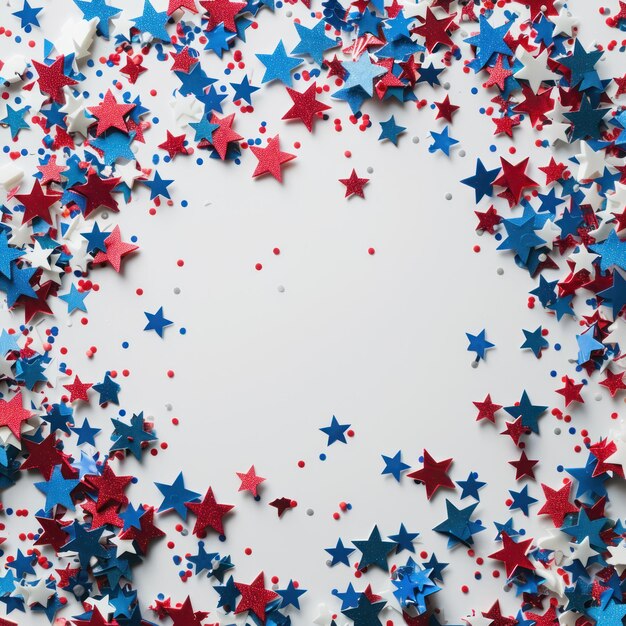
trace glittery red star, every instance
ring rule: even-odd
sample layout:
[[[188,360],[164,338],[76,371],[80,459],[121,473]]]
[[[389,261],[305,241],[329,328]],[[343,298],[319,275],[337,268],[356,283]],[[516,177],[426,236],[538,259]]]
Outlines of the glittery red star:
[[[141,529],[139,530],[133,526],[124,531],[119,535],[121,539],[128,540],[134,540],[142,553],[146,556],[150,544],[157,539],[165,536],[165,532],[155,526],[153,520],[155,511],[154,507],[150,507],[140,516],[140,523]]]
[[[482,616],[492,621],[488,626],[514,626],[518,623],[515,618],[502,615],[500,604],[498,600],[496,600],[489,610],[485,612],[482,612]]]
[[[242,596],[235,610],[235,615],[245,611],[252,611],[263,623],[265,620],[265,611],[267,604],[278,597],[278,594],[271,590],[265,589],[264,584],[264,574],[262,571],[254,580],[251,584],[247,584],[235,582],[235,585]]]
[[[501,532],[502,544],[502,548],[498,551],[490,555],[489,558],[503,562],[505,566],[507,577],[511,577],[519,567],[531,570],[534,570],[535,568],[531,561],[527,558],[526,554],[533,540],[532,538],[516,543],[505,531]]]
[[[117,507],[112,505],[101,510],[97,509],[96,502],[90,499],[88,499],[80,505],[85,513],[91,516],[91,528],[95,529],[108,524],[119,528],[123,528],[124,524],[123,520],[119,517]]]
[[[126,59],[126,63],[124,67],[121,67],[119,71],[126,76],[131,84],[135,84],[138,78],[141,74],[147,70],[147,67],[142,66],[140,62],[136,62],[129,54]]]
[[[120,183],[120,178],[114,178],[102,179],[97,173],[93,172],[88,175],[87,182],[72,188],[72,189],[85,198],[84,216],[87,217],[93,212],[101,207],[108,209],[115,212],[119,212],[119,207],[117,201],[112,197],[111,192]]]
[[[525,616],[530,620],[534,622],[536,626],[556,626],[560,623],[558,618],[557,618],[555,606],[550,605],[548,609],[543,615],[531,612],[525,612]]]
[[[527,458],[526,451],[522,451],[521,455],[519,460],[508,461],[508,463],[516,469],[516,480],[518,481],[523,478],[526,477],[530,478],[534,480],[534,467],[540,461]]]
[[[188,10],[195,14],[199,11],[198,10],[194,0],[169,0],[167,11],[167,15],[170,16],[176,11],[180,9]]]
[[[519,445],[520,440],[521,436],[528,433],[528,429],[523,426],[521,417],[517,417],[513,422],[505,422],[505,430],[499,434],[510,436],[513,441],[515,445]]]
[[[173,621],[172,626],[202,626],[202,620],[208,616],[208,612],[194,611],[189,595],[187,597],[180,607],[167,607],[167,613]]]
[[[232,114],[220,119],[213,113],[211,117],[210,123],[219,125],[212,135],[212,144],[215,149],[222,160],[224,160],[226,156],[228,145],[230,142],[242,140],[240,139],[244,138],[231,129],[235,114]]]
[[[280,151],[279,135],[276,136],[268,140],[268,145],[264,148],[256,146],[250,146],[251,150],[258,160],[258,163],[254,171],[252,176],[257,177],[269,172],[277,181],[282,182],[282,173],[281,166],[297,157],[295,155]]]
[[[223,523],[223,518],[235,507],[232,505],[217,503],[212,488],[209,487],[205,496],[201,503],[188,502],[184,505],[197,516],[196,522],[194,526],[193,533],[197,535],[203,532],[209,527],[221,535],[224,534]]]
[[[474,406],[478,409],[478,414],[475,421],[480,421],[486,419],[491,422],[495,424],[495,415],[498,410],[502,408],[502,405],[498,405],[492,402],[490,394],[488,394],[483,402],[479,402],[473,401]]]
[[[237,29],[235,22],[235,16],[246,6],[246,2],[230,2],[230,0],[200,0],[200,4],[208,13],[208,22],[206,30],[211,31],[218,25],[223,23],[226,30],[236,33]]]
[[[339,179],[339,181],[346,187],[345,198],[356,195],[364,199],[364,193],[363,189],[365,185],[369,182],[369,179],[359,178],[354,168],[350,175],[348,179]]]
[[[174,64],[170,68],[171,71],[180,71],[188,74],[193,66],[200,61],[198,57],[191,56],[189,46],[185,46],[179,53],[170,52],[170,57],[174,60]]]
[[[87,393],[90,387],[91,389],[92,383],[83,383],[80,379],[78,375],[76,375],[74,381],[70,384],[63,386],[70,394],[69,402],[73,402],[77,400],[89,402],[88,393]]]
[[[426,488],[427,499],[430,500],[439,488],[455,489],[455,485],[448,475],[448,471],[453,462],[452,458],[439,462],[435,461],[425,449],[423,455],[424,459],[422,468],[407,475],[410,478],[422,482]]]
[[[97,494],[97,510],[100,511],[110,504],[114,504],[118,506],[124,506],[129,502],[124,492],[132,480],[133,476],[117,476],[107,463],[104,467],[101,475],[90,475],[86,476],[85,481],[90,487],[96,490]]]
[[[52,155],[46,164],[37,166],[38,171],[42,174],[41,180],[40,181],[43,186],[51,182],[62,183],[61,174],[70,168],[66,166],[57,164],[57,155]]]
[[[61,55],[49,66],[38,62],[34,60],[32,62],[34,67],[38,74],[37,80],[41,92],[50,96],[54,102],[61,104],[65,101],[64,96],[63,87],[77,84],[78,82],[64,75],[64,61],[65,57]]]
[[[527,176],[525,172],[529,161],[529,156],[516,164],[512,164],[505,159],[500,157],[502,169],[500,176],[492,183],[496,186],[503,187],[506,189],[498,195],[506,199],[509,202],[510,208],[518,204],[523,192],[526,188],[539,186],[536,182]]]
[[[563,525],[565,516],[570,513],[575,513],[579,510],[569,501],[571,489],[571,484],[569,481],[558,490],[555,490],[544,484],[541,484],[546,501],[542,507],[538,512],[539,515],[549,515],[554,525],[559,528]]]
[[[16,394],[8,401],[0,399],[0,426],[8,427],[11,432],[18,440],[21,440],[21,425],[33,416],[34,414],[23,408],[22,392],[21,391]]]
[[[71,585],[71,579],[76,577],[80,573],[81,569],[79,568],[73,568],[68,563],[64,569],[55,569],[55,571],[58,575],[59,579],[58,586],[59,588],[64,589]]]
[[[44,476],[45,480],[50,480],[54,466],[61,465],[62,475],[66,478],[75,478],[77,474],[76,470],[71,466],[69,459],[70,457],[57,448],[58,441],[52,432],[40,443],[24,439],[22,443],[28,456],[24,462],[20,467],[21,470],[36,469]]]
[[[520,116],[508,116],[504,116],[491,118],[494,123],[496,127],[493,135],[505,134],[510,137],[513,137],[513,129],[520,125],[521,120]]]
[[[258,486],[266,480],[266,479],[257,475],[253,464],[246,473],[236,472],[241,482],[238,491],[249,491],[256,498],[258,494]]]
[[[62,194],[55,192],[46,195],[39,180],[36,179],[29,194],[16,194],[15,197],[25,208],[23,219],[24,224],[29,222],[38,216],[51,225],[53,224],[50,209],[60,198]]]
[[[313,83],[302,93],[288,87],[286,89],[294,104],[285,114],[281,119],[299,119],[305,126],[309,132],[312,132],[313,122],[318,117],[318,113],[330,109],[328,105],[316,100],[316,83]]]
[[[517,3],[523,4],[529,7],[531,19],[534,21],[536,17],[542,14],[547,17],[559,15],[554,5],[556,0],[516,0]]]
[[[618,86],[618,88],[615,95],[618,97],[623,94],[626,93],[626,73],[622,78],[616,77],[612,78]]]
[[[334,54],[333,60],[325,59],[323,63],[328,69],[328,77],[336,76],[340,79],[344,78],[347,70],[345,68],[341,60]]]
[[[88,111],[97,118],[98,122],[96,131],[96,135],[99,136],[108,129],[115,128],[126,133],[128,132],[127,124],[124,118],[135,106],[135,104],[119,104],[110,89],[105,94],[102,104],[96,106],[88,107]]]
[[[445,99],[441,102],[436,102],[434,103],[437,108],[437,114],[435,119],[444,119],[452,124],[453,116],[460,107],[451,103],[447,93]]]
[[[625,372],[620,372],[616,374],[612,372],[608,369],[605,369],[606,378],[602,380],[599,384],[607,388],[611,396],[611,397],[615,397],[618,391],[626,389],[626,384],[624,384],[623,379]]]
[[[185,146],[186,135],[175,136],[167,129],[167,138],[165,142],[161,143],[158,147],[166,151],[171,159],[174,159],[177,154],[188,154],[188,150]]]
[[[567,166],[562,163],[557,163],[552,156],[549,163],[547,166],[537,168],[541,171],[546,175],[546,185],[547,185],[560,179],[564,176]]]
[[[556,392],[563,396],[565,400],[565,407],[569,406],[572,402],[585,403],[580,393],[580,392],[583,387],[583,383],[576,384],[574,380],[568,376],[564,376],[563,380],[564,384],[563,388],[556,390]]]
[[[456,13],[449,15],[439,20],[432,11],[430,7],[427,7],[425,17],[417,16],[422,23],[412,31],[425,38],[424,44],[430,53],[439,44],[452,48],[454,44],[449,35],[449,31],[454,29],[454,20]]]
[[[99,251],[94,259],[94,264],[109,262],[116,272],[120,272],[122,258],[138,249],[138,246],[121,241],[120,227],[116,225],[112,232],[105,240],[106,252]]]
[[[476,230],[486,232],[490,234],[495,234],[495,226],[501,223],[502,219],[500,215],[497,212],[493,205],[485,212],[475,211],[475,215],[477,216],[479,221],[476,227]]]

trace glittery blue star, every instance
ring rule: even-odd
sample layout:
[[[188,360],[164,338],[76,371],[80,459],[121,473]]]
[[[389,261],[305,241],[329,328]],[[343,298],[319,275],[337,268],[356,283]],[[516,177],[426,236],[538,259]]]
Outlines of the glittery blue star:
[[[466,39],[465,42],[477,48],[476,53],[476,58],[468,64],[476,73],[488,64],[492,57],[497,53],[509,56],[513,56],[513,52],[503,40],[510,27],[510,23],[506,23],[499,27],[493,28],[486,17],[482,13],[479,17],[479,34]]]
[[[75,507],[71,497],[71,492],[79,485],[81,481],[77,479],[66,479],[62,474],[61,465],[55,465],[49,480],[35,483],[35,487],[46,496],[45,505],[45,509],[48,510],[57,505],[61,505],[67,509],[74,511]]]
[[[614,266],[617,266],[626,271],[626,243],[620,240],[615,230],[611,229],[608,237],[603,242],[590,245],[589,249],[600,256],[600,268],[603,273]]]
[[[10,130],[13,139],[17,138],[21,129],[30,129],[29,124],[24,121],[24,115],[29,111],[30,107],[26,106],[20,109],[13,109],[10,105],[6,105],[7,116],[0,121],[0,123],[8,126]]]
[[[369,55],[361,55],[357,61],[344,63],[343,66],[348,73],[345,82],[345,89],[351,89],[355,87],[360,87],[368,96],[373,97],[373,83],[374,79],[386,73],[386,69],[378,65],[373,64]]]
[[[272,54],[256,54],[257,57],[266,68],[262,81],[263,84],[274,80],[278,80],[288,86],[292,86],[292,78],[291,73],[294,69],[302,64],[302,60],[291,57],[287,54],[281,38]]]
[[[299,36],[300,40],[296,47],[292,50],[292,54],[301,55],[309,55],[318,65],[322,65],[324,52],[337,46],[337,41],[326,36],[325,31],[325,22],[321,20],[311,29],[297,22],[294,24]]]
[[[359,561],[359,570],[362,571],[363,569],[372,565],[388,571],[387,555],[396,547],[396,543],[392,541],[383,541],[380,534],[378,527],[374,526],[367,540],[362,540],[352,541],[353,545],[361,552],[361,557]]]
[[[144,0],[144,5],[143,14],[131,20],[135,23],[135,27],[140,31],[149,33],[153,38],[161,40],[168,43],[170,42],[170,37],[165,28],[168,19],[167,12],[157,12],[149,0]]]
[[[95,17],[98,19],[97,26],[97,32],[107,40],[109,37],[109,20],[113,17],[121,12],[121,9],[106,4],[105,0],[74,0],[74,2],[81,11],[85,20],[89,21]]]

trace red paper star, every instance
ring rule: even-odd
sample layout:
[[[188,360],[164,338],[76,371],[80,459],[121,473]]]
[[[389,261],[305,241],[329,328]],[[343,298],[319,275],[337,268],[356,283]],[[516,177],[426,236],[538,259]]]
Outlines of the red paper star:
[[[191,502],[185,503],[185,506],[194,513],[197,517],[193,532],[197,535],[202,532],[206,531],[207,528],[211,528],[221,535],[224,534],[223,523],[223,518],[235,507],[232,505],[217,503],[212,488],[209,487],[204,499],[201,503],[195,503]]]
[[[32,62],[34,67],[38,74],[38,83],[41,92],[50,96],[54,102],[61,104],[65,102],[63,91],[63,87],[77,84],[78,82],[64,75],[64,61],[65,57],[61,55],[49,66],[38,62],[34,60]]]
[[[519,201],[525,189],[531,187],[536,187],[539,185],[525,174],[529,160],[529,156],[515,165],[500,157],[502,169],[500,176],[492,183],[496,186],[503,187],[506,189],[498,196],[507,199],[511,208],[520,202]]]
[[[521,89],[525,99],[514,107],[515,112],[527,113],[531,121],[531,125],[534,127],[540,122],[546,119],[545,114],[553,110],[555,100],[551,97],[552,89],[545,89],[535,94],[529,85],[524,84]]]
[[[491,422],[495,424],[495,415],[498,410],[502,408],[502,405],[498,405],[492,402],[490,394],[488,394],[483,402],[473,402],[474,406],[479,410],[478,414],[475,421],[480,421],[486,419]]]
[[[148,69],[140,64],[140,62],[135,62],[133,58],[129,54],[126,59],[126,63],[124,67],[121,67],[119,71],[123,74],[127,76],[130,83],[135,84],[139,76]]]
[[[148,549],[150,544],[157,539],[165,536],[165,533],[154,525],[153,521],[155,509],[150,507],[140,516],[140,523],[141,529],[139,530],[133,526],[124,531],[119,535],[121,539],[128,540],[134,540],[141,551],[145,556],[148,552]]]
[[[252,176],[257,177],[269,172],[277,181],[282,182],[282,173],[281,166],[286,163],[296,158],[296,156],[292,154],[280,151],[279,134],[269,140],[267,147],[263,148],[255,146],[249,147],[258,160],[258,163],[254,171]]]
[[[195,14],[199,11],[198,10],[194,0],[169,0],[167,11],[167,15],[171,16],[175,11],[180,9],[187,10]]]
[[[42,529],[38,539],[34,543],[34,545],[49,545],[57,552],[68,542],[69,536],[62,528],[61,522],[56,519],[36,516],[37,521]]]
[[[448,94],[445,98],[442,102],[436,102],[434,103],[438,110],[437,114],[435,119],[444,119],[452,124],[453,116],[460,107],[451,103]]]
[[[451,458],[440,462],[436,462],[426,449],[424,455],[423,468],[413,472],[407,475],[408,477],[421,482],[425,485],[426,489],[427,499],[430,500],[439,488],[455,489],[455,485],[450,478],[447,473],[454,460]]]
[[[432,11],[430,7],[427,7],[425,18],[418,16],[418,18],[422,23],[412,31],[425,38],[424,44],[430,53],[439,44],[452,48],[455,45],[451,39],[448,31],[453,30],[455,14],[449,15],[439,20]]]
[[[265,589],[264,584],[264,574],[262,571],[254,580],[251,584],[247,584],[235,582],[235,585],[242,596],[235,610],[235,615],[245,611],[252,611],[263,623],[265,620],[265,611],[267,604],[278,597],[278,594],[271,590]]]
[[[66,478],[76,478],[77,472],[71,465],[69,459],[70,457],[57,448],[58,441],[52,432],[40,444],[24,438],[22,443],[28,453],[28,457],[20,467],[21,470],[32,469],[37,469],[44,477],[46,481],[50,480],[54,466],[61,465],[62,475]]]
[[[87,393],[89,389],[92,385],[92,383],[83,383],[80,379],[77,374],[72,384],[62,386],[70,393],[69,402],[73,402],[77,400],[89,402],[88,394]]]
[[[283,497],[277,498],[270,502],[269,506],[276,508],[277,512],[279,518],[281,518],[284,512],[292,508],[292,501],[290,498]]]
[[[205,30],[210,31],[223,22],[225,29],[231,32],[236,32],[237,28],[235,22],[235,17],[246,5],[246,3],[232,2],[228,0],[201,0],[200,4],[208,13],[208,24]]]
[[[258,494],[258,486],[267,479],[257,475],[253,464],[246,473],[236,472],[241,482],[238,491],[249,491],[256,498]]]
[[[565,407],[569,406],[573,402],[584,403],[580,392],[584,385],[582,383],[576,384],[574,380],[567,376],[563,377],[564,387],[560,389],[556,390],[556,392],[563,396],[565,400]]]
[[[108,464],[106,464],[101,475],[88,475],[84,481],[97,491],[97,510],[100,511],[110,504],[114,504],[120,507],[124,506],[129,502],[124,492],[132,480],[133,476],[120,476],[116,475]]]
[[[119,207],[117,201],[112,197],[111,192],[120,183],[120,178],[114,178],[102,179],[97,173],[93,172],[88,175],[87,182],[72,189],[86,199],[84,211],[84,216],[87,217],[93,212],[101,207],[104,207],[115,212],[119,212]]]
[[[555,490],[544,484],[541,484],[546,501],[542,507],[538,512],[539,515],[549,515],[556,528],[563,526],[565,516],[570,513],[575,513],[579,510],[569,501],[571,488],[571,483],[567,482],[559,490]]]
[[[189,46],[185,46],[179,53],[170,52],[171,59],[174,59],[174,64],[170,68],[171,71],[181,71],[188,74],[191,70],[192,66],[199,62],[199,58],[191,56]]]
[[[60,198],[62,194],[57,192],[53,192],[49,194],[45,194],[43,189],[39,180],[35,180],[32,188],[29,194],[16,194],[15,197],[25,208],[23,219],[24,224],[29,222],[38,216],[51,225],[53,224],[50,209]]]
[[[21,390],[9,401],[0,399],[0,426],[8,427],[9,429],[18,440],[21,440],[21,427],[22,423],[33,417],[34,414],[23,408]]]
[[[183,604],[179,608],[167,607],[167,613],[173,621],[172,626],[202,626],[202,620],[208,616],[208,613],[199,611],[195,612],[193,609],[191,601],[188,595]]]
[[[97,606],[94,606],[92,612],[91,616],[89,620],[73,620],[77,626],[114,626],[113,623],[106,621],[99,610]]]
[[[165,142],[161,143],[158,147],[166,151],[172,160],[178,154],[188,154],[188,150],[185,146],[186,135],[175,136],[167,129],[167,138]]]
[[[110,88],[105,95],[102,103],[98,106],[88,107],[88,111],[98,119],[98,123],[95,135],[99,136],[108,129],[115,128],[127,134],[128,130],[124,117],[135,107],[135,104],[118,104]]]
[[[369,179],[359,178],[354,168],[352,171],[349,178],[345,179],[339,179],[339,181],[346,187],[345,198],[356,195],[364,199],[364,193],[363,189],[365,185],[369,182]]]
[[[538,464],[538,460],[529,459],[523,450],[519,460],[509,461],[508,463],[516,469],[516,480],[519,480],[525,477],[528,477],[534,480],[534,466]]]
[[[527,558],[526,554],[533,540],[532,538],[516,543],[505,531],[501,532],[502,542],[502,548],[498,551],[490,555],[489,558],[503,562],[505,566],[507,577],[511,577],[519,567],[531,570],[534,570],[535,568],[531,561]]]
[[[316,114],[331,108],[327,105],[317,100],[316,99],[316,83],[313,83],[302,93],[288,87],[286,89],[294,104],[285,114],[281,119],[299,119],[305,126],[309,132],[312,132],[313,125],[313,121],[320,116]]]
[[[105,240],[106,252],[99,251],[94,259],[94,264],[109,262],[116,272],[120,272],[122,258],[138,249],[138,246],[121,241],[120,227],[116,225],[112,232]]]
[[[236,114],[232,114],[220,119],[213,112],[210,122],[212,124],[217,124],[219,127],[212,133],[212,144],[216,150],[221,159],[224,160],[227,152],[228,144],[233,141],[240,141],[243,137],[238,134],[231,128],[235,115]]]
[[[46,315],[52,315],[52,311],[47,303],[50,292],[53,287],[56,289],[57,285],[51,281],[47,281],[46,283],[40,286],[36,293],[36,298],[22,296],[21,295],[16,304],[24,307],[25,323],[28,323],[33,317],[39,313]]]

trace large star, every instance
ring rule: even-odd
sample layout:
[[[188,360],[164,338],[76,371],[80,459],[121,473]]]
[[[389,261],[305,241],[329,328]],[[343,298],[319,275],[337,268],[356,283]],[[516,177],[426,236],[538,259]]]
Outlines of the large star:
[[[108,129],[115,128],[120,130],[125,133],[128,133],[128,128],[124,117],[135,108],[136,104],[122,104],[118,103],[110,89],[108,89],[101,104],[92,107],[88,107],[88,111],[98,120],[96,135],[99,136]]]
[[[241,598],[235,609],[235,615],[245,611],[251,611],[263,622],[265,622],[265,612],[268,603],[280,596],[272,590],[265,589],[264,584],[264,573],[260,572],[251,584],[247,584],[235,582],[235,586],[241,594]]]
[[[424,455],[423,468],[407,474],[407,477],[421,482],[426,486],[427,499],[431,499],[439,488],[455,489],[455,485],[448,475],[449,469],[453,462],[451,458],[438,462],[434,460],[427,450],[424,450]]]
[[[519,567],[531,570],[535,569],[533,564],[526,555],[529,548],[533,540],[532,538],[516,543],[506,532],[501,532],[502,542],[502,548],[489,556],[489,558],[503,562],[505,566],[507,577],[511,577]]]
[[[45,194],[39,180],[36,180],[31,190],[28,194],[16,194],[15,197],[25,208],[23,219],[24,224],[38,217],[42,219],[52,226],[52,219],[50,209],[61,197],[61,193],[53,192],[49,194]]]
[[[34,414],[23,408],[22,394],[21,391],[16,394],[8,401],[0,398],[0,426],[8,427],[14,436],[21,441],[21,429],[22,423],[33,417]]]
[[[314,82],[302,93],[288,87],[286,89],[293,102],[293,106],[285,113],[282,119],[299,119],[305,126],[309,132],[312,132],[314,120],[318,117],[318,114],[331,108],[329,106],[321,102],[316,99],[316,83]]]
[[[269,173],[278,181],[282,183],[282,165],[296,158],[296,155],[280,151],[279,135],[268,140],[268,145],[264,148],[256,146],[250,146],[251,150],[258,160],[258,162],[252,176],[257,177]]]
[[[38,74],[37,82],[42,93],[49,95],[53,101],[60,104],[64,103],[64,87],[77,84],[78,82],[64,75],[64,64],[65,58],[62,54],[49,66],[38,62],[34,60],[32,62],[34,67]]]

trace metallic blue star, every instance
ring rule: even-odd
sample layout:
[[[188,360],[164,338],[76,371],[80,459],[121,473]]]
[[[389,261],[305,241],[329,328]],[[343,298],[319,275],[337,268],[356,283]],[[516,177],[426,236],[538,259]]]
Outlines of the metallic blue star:
[[[577,361],[580,366],[590,360],[592,351],[604,350],[605,346],[594,338],[594,334],[597,326],[594,324],[584,333],[580,335],[576,335],[576,339],[578,344],[578,352]]]
[[[626,303],[626,281],[622,275],[617,269],[613,273],[613,281],[611,287],[598,293],[598,296],[603,299],[605,305],[609,305],[612,309],[614,319],[616,319]],[[0,289],[1,287],[1,279],[0,281]]]

